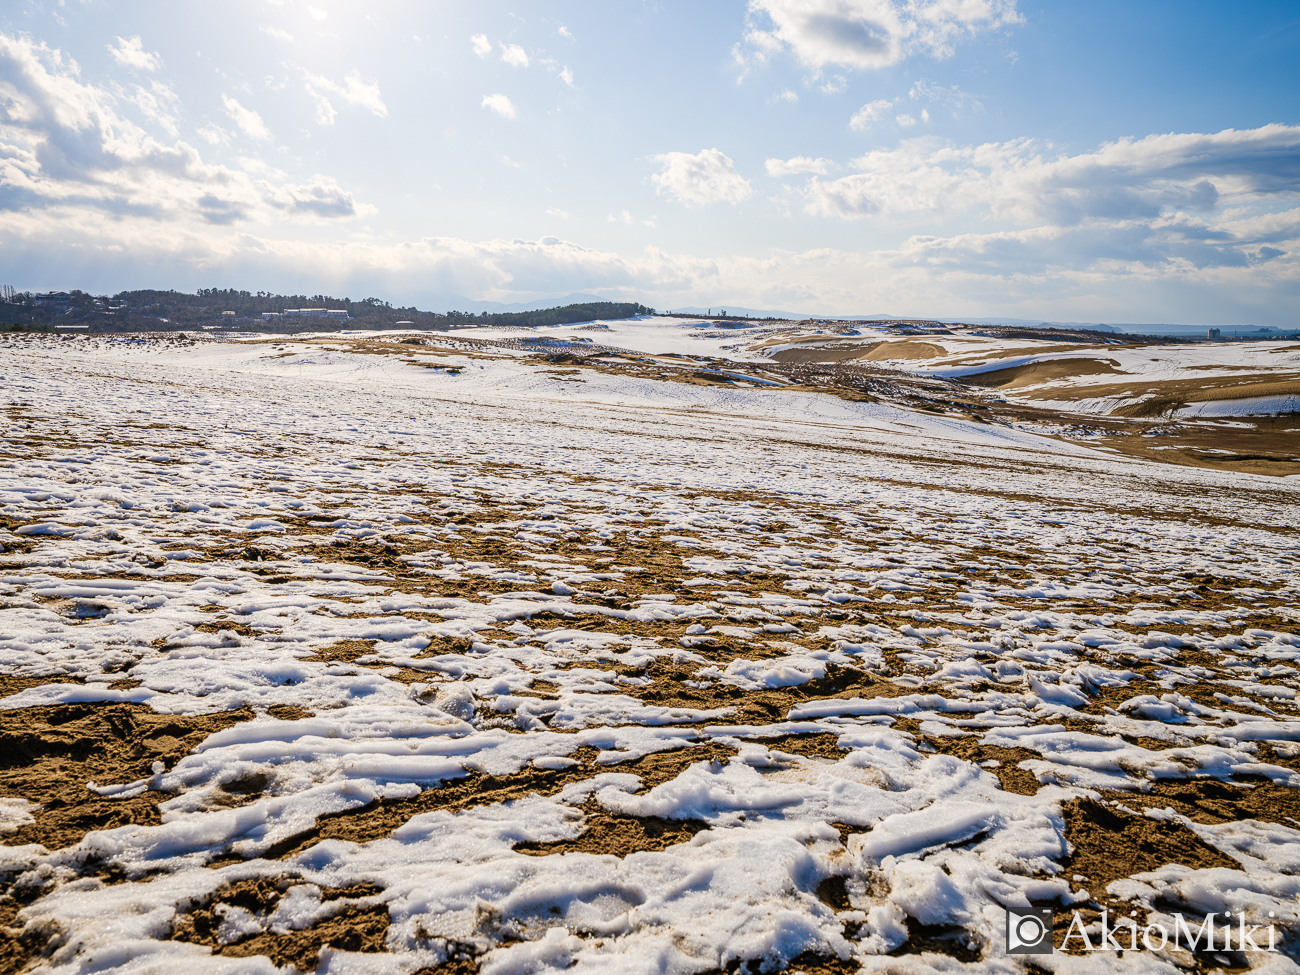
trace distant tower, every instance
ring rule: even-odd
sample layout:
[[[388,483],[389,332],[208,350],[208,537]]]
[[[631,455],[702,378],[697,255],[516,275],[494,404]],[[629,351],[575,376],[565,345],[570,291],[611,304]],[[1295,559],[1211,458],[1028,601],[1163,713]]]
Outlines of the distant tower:
[[[1207,337],[1212,340],[1220,339],[1221,332],[1219,328],[1208,328]]]

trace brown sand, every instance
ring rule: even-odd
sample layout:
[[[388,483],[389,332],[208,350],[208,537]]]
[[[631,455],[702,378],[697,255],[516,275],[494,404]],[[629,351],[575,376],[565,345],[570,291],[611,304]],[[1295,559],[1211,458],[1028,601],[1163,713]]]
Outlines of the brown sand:
[[[309,928],[278,933],[272,931],[223,943],[216,937],[224,919],[217,909],[219,905],[242,908],[260,919],[270,915],[285,892],[298,882],[292,876],[276,878],[243,880],[220,888],[214,895],[190,911],[179,915],[173,923],[172,936],[174,940],[207,946],[213,954],[225,957],[266,956],[276,966],[292,966],[304,973],[316,970],[320,948],[327,946],[354,952],[381,952],[385,950],[385,937],[391,920],[386,905],[363,902],[382,891],[370,885],[322,889],[322,901],[336,903],[336,911]]]
[[[130,823],[158,824],[157,804],[169,795],[152,791],[127,799],[102,798],[86,788],[87,782],[120,783],[147,777],[155,760],[169,768],[210,735],[254,715],[248,708],[190,718],[159,714],[145,706],[119,703],[85,703],[0,711],[0,796],[16,796],[41,805],[34,822],[0,838],[6,846],[38,843],[52,850],[74,845],[89,831],[109,829]]]
[[[547,842],[527,842],[516,844],[514,849],[518,852],[537,856],[575,852],[624,857],[637,852],[653,851],[657,852],[688,841],[697,833],[709,828],[708,823],[695,819],[669,819],[604,813],[595,803],[589,803],[584,816],[583,831],[576,839]]]
[[[1097,903],[1107,903],[1106,886],[1112,882],[1157,869],[1168,864],[1179,864],[1196,869],[1222,868],[1241,871],[1240,864],[1206,844],[1188,828],[1176,822],[1151,819],[1121,810],[1118,803],[1128,804],[1128,794],[1121,794],[1115,803],[1105,803],[1090,799],[1072,800],[1063,804],[1067,841],[1071,850],[1063,863],[1065,876],[1081,875],[1087,879],[1083,884]]]
[[[1115,361],[1081,357],[1040,361],[1018,366],[994,370],[964,377],[963,381],[973,385],[995,387],[1001,389],[1015,389],[1033,386],[1058,380],[1092,375],[1121,374]],[[1096,395],[1090,391],[1089,396]]]

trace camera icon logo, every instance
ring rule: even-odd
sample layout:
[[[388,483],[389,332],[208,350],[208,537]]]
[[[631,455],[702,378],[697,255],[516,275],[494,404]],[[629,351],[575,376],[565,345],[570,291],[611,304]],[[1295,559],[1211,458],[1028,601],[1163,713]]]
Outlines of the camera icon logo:
[[[1010,955],[1031,954],[1051,954],[1053,950],[1052,932],[1053,920],[1051,906],[1040,908],[1031,908],[1027,911],[1006,911],[1006,953]]]

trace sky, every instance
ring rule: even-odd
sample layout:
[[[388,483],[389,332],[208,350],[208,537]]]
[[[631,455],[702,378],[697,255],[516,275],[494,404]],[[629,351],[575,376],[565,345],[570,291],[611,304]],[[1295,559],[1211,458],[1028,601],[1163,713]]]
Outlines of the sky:
[[[436,311],[480,301],[529,302],[581,293],[666,307],[727,305],[818,314],[1020,318],[1121,323],[1300,325],[1300,5],[1290,2],[1025,2],[1021,0],[604,0],[597,2],[227,0],[223,3],[11,0],[0,11],[0,281],[24,290],[230,287],[254,291],[382,298]]]

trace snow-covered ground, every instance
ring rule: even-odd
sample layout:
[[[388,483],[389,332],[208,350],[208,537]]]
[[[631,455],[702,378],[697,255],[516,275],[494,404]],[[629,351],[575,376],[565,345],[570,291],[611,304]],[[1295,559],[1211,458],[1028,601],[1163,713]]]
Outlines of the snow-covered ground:
[[[765,360],[839,362],[934,377],[972,380],[997,387],[1008,399],[1078,413],[1104,415],[1155,400],[1169,401],[1164,413],[1171,417],[1266,415],[1295,412],[1300,396],[1300,345],[1293,342],[1199,342],[1165,345],[1125,345],[1122,336],[1079,342],[1068,333],[1044,338],[1010,337],[973,326],[922,328],[912,331],[884,325],[725,321],[706,319],[645,317],[636,319],[523,329],[479,328],[457,331],[459,336],[511,342],[595,343],[652,355],[671,355],[759,363]]]
[[[21,964],[56,972],[265,972],[290,963],[335,972],[698,972],[794,968],[812,972],[1027,971],[1026,958],[1004,955],[1004,911],[1043,903],[1154,920],[1219,912],[1278,927],[1284,951],[1225,954],[1225,963],[1289,972],[1300,934],[1300,750],[1297,480],[1163,465],[1004,427],[803,391],[686,384],[532,359],[501,334],[473,331],[504,346],[322,343],[6,338],[0,348],[5,424],[0,431],[0,718],[15,755],[0,795],[0,914]],[[763,359],[753,338],[639,322],[553,331],[647,354]],[[92,741],[50,758],[38,742],[101,716],[139,721],[173,721],[113,766]],[[1215,962],[1171,950],[1028,956],[1042,972],[1159,971]],[[70,783],[88,811],[46,800]]]
[[[770,337],[788,335],[793,328],[789,322],[750,322],[684,318],[663,318],[644,316],[639,318],[521,329],[486,327],[457,331],[476,338],[499,339],[569,339],[609,345],[646,353],[741,359],[760,358],[750,347]]]
[[[1300,343],[1275,341],[1241,342],[1197,342],[1165,345],[1115,344],[1121,339],[1103,337],[1089,342],[1072,341],[1070,337],[1022,338],[988,334],[978,328],[958,327],[949,332],[909,334],[861,325],[852,335],[804,336],[795,332],[756,341],[750,349],[778,359],[870,363],[926,376],[968,380],[995,387],[1008,399],[1079,413],[1108,414],[1153,402],[1167,403],[1166,414],[1173,417],[1259,415],[1295,412],[1300,395]]]

